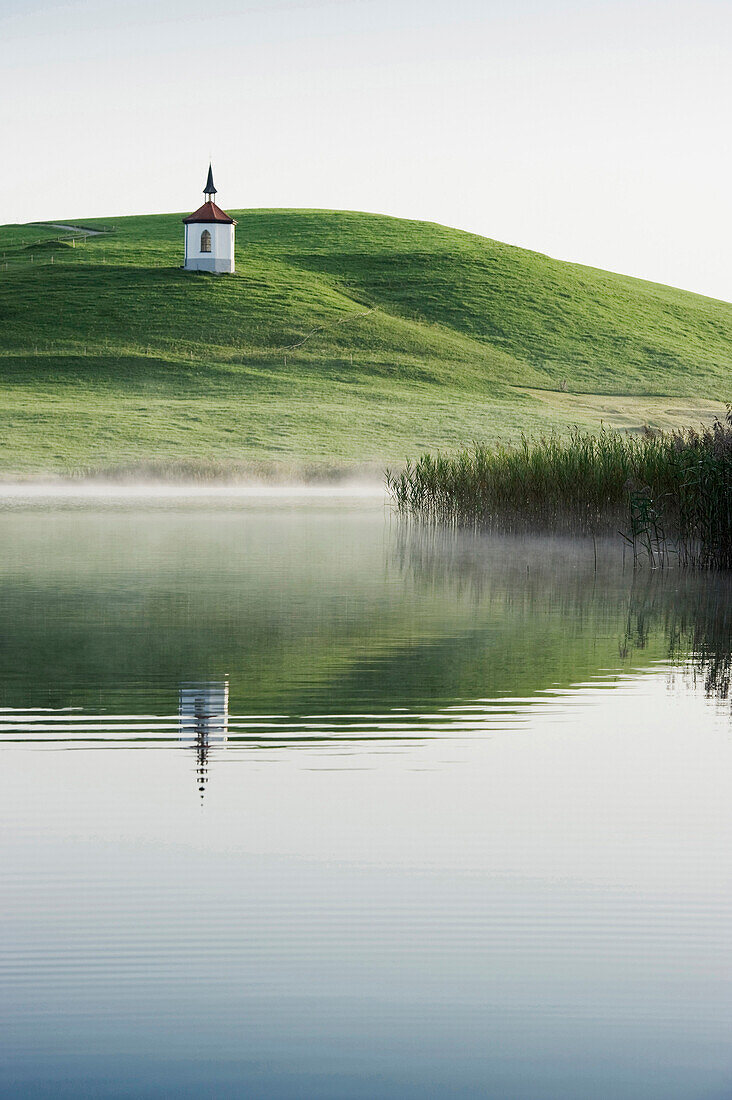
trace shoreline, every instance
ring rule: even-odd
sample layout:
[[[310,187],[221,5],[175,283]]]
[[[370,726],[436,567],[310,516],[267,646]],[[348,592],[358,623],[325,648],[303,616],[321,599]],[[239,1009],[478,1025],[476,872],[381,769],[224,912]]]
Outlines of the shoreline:
[[[159,463],[151,461],[65,471],[0,471],[0,497],[45,491],[67,495],[76,493],[81,489],[107,493],[123,493],[133,491],[157,492],[161,494],[195,490],[235,493],[287,488],[294,490],[366,490],[386,492],[386,464],[372,462],[344,465],[255,462],[238,464],[185,462]]]

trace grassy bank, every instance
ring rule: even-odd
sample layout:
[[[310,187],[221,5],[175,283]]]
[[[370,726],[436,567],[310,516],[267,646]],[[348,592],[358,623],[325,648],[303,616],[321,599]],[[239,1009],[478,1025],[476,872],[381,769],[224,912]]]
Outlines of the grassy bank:
[[[533,442],[524,439],[518,448],[476,446],[453,455],[425,455],[401,472],[387,476],[393,500],[403,512],[422,520],[446,524],[496,526],[510,530],[533,528],[593,532],[621,528],[637,556],[644,553],[654,562],[663,561],[672,550],[686,563],[732,568],[732,406],[728,406],[727,421],[716,420],[710,429],[632,436],[606,430],[593,434],[576,431],[566,438],[545,437]]]
[[[125,469],[245,471],[262,463],[275,470],[395,462],[433,448],[455,448],[463,439],[506,440],[576,425],[591,430],[602,422],[635,430],[647,423],[662,428],[710,419],[716,402],[724,398],[732,340],[732,306],[685,292],[567,263],[441,226],[349,212],[237,210],[237,275],[218,277],[181,271],[181,215],[157,215],[116,220],[56,219],[104,231],[89,237],[41,226],[0,227],[0,411],[3,421],[0,472],[95,472]]]

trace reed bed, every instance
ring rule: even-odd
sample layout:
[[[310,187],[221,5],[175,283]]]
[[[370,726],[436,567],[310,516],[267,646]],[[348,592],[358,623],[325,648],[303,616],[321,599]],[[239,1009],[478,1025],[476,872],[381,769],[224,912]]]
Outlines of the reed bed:
[[[732,409],[729,405],[725,420],[717,419],[710,428],[633,436],[607,429],[596,434],[576,430],[567,437],[552,435],[533,441],[523,437],[518,447],[479,445],[452,455],[424,455],[398,473],[387,472],[387,487],[400,512],[420,520],[447,525],[493,527],[508,531],[546,530],[597,534],[618,530],[632,547],[635,561],[645,556],[654,564],[663,564],[675,553],[683,564],[732,569]]]

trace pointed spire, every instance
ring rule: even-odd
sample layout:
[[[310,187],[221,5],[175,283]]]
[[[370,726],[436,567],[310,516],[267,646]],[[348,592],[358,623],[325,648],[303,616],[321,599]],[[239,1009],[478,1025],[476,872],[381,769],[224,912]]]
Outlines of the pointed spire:
[[[217,193],[214,184],[212,172],[212,168],[211,163],[209,166],[208,175],[204,191],[205,196],[212,196]]]

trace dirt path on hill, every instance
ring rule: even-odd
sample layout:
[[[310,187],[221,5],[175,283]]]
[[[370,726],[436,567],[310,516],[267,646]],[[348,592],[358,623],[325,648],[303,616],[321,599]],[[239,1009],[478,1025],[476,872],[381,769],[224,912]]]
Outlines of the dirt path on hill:
[[[90,229],[80,226],[55,223],[38,223],[39,225],[50,228],[55,228],[61,230],[82,234],[90,236],[97,235],[102,235],[103,231]]]
[[[318,326],[305,335],[304,338],[295,343],[270,349],[269,350],[276,352],[281,352],[298,349],[314,336],[320,333],[330,330],[355,319],[367,316],[376,311],[377,307],[371,307],[364,311],[356,313],[350,313],[328,325]]]

